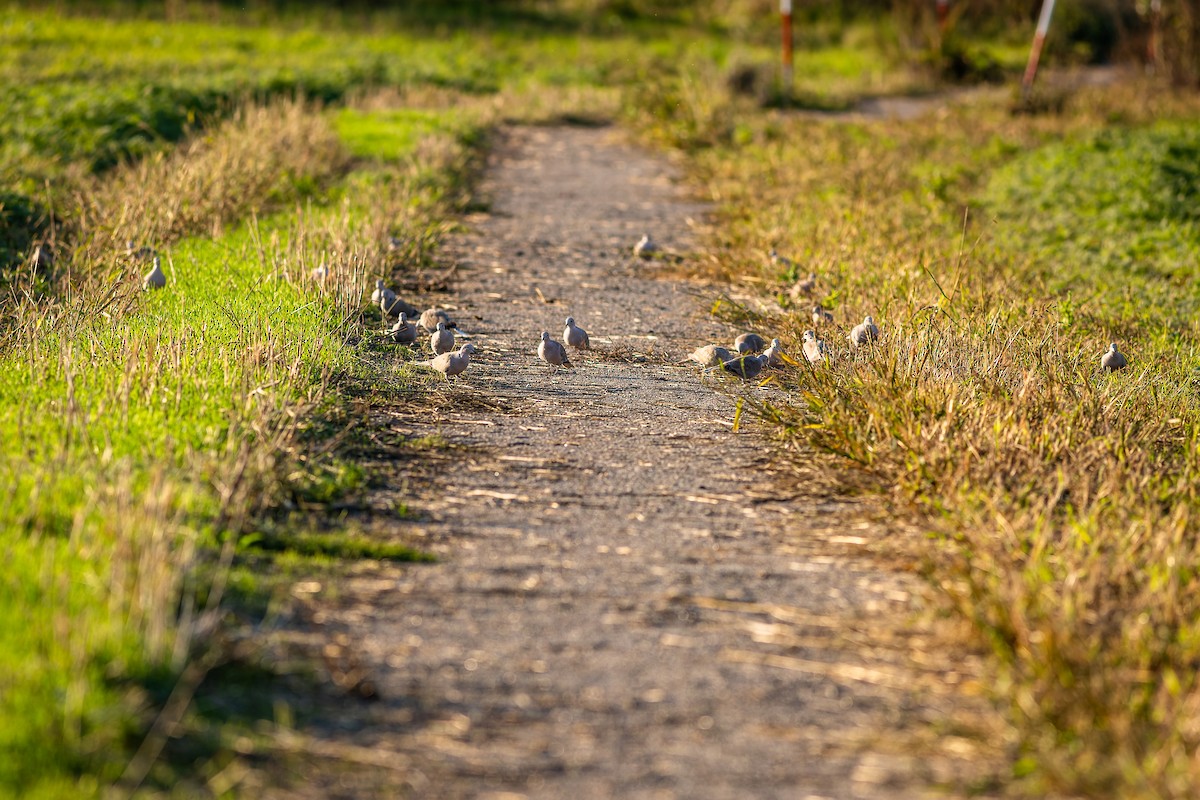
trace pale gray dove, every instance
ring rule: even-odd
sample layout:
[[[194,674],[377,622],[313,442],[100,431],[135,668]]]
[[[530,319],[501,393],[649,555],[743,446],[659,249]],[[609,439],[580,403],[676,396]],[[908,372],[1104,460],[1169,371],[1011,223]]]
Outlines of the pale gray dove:
[[[393,294],[390,299],[386,296],[381,297],[379,305],[384,315],[390,317],[405,313],[411,318],[419,313],[415,307],[403,300]],[[432,325],[428,330],[432,331],[434,329]]]
[[[745,355],[728,360],[722,363],[721,367],[724,371],[746,380],[750,380],[758,377],[766,365],[768,360],[765,355]]]
[[[375,283],[375,288],[371,294],[371,304],[379,304],[382,300],[387,299],[389,308],[396,299],[396,293],[385,285],[385,281],[381,279],[377,279]]]
[[[806,330],[803,335],[803,340],[802,351],[805,358],[810,364],[815,364],[823,362],[829,355],[824,342],[818,339],[813,330]]]
[[[157,256],[157,252],[153,248],[146,246],[138,247],[133,240],[128,240],[126,244],[125,256],[134,263],[149,263]]]
[[[787,257],[780,255],[775,249],[771,249],[769,255],[771,262],[787,269],[789,269],[794,266],[793,260]]]
[[[454,349],[455,338],[454,332],[448,329],[443,321],[439,321],[434,332],[430,335],[430,346],[433,352],[438,355],[449,352]]]
[[[880,334],[879,329],[874,322],[872,316],[868,315],[863,322],[853,328],[847,338],[855,346],[863,345],[878,340]]]
[[[568,317],[565,322],[565,326],[563,336],[564,343],[579,350],[590,350],[590,341],[587,333],[581,328],[577,326],[573,317]]]
[[[439,321],[444,323],[447,328],[457,328],[456,324],[445,310],[437,308],[432,308],[421,312],[418,324],[422,327],[429,331],[435,331]]]
[[[723,363],[735,357],[733,352],[723,347],[716,345],[707,345],[696,349],[685,361],[691,360],[705,367],[718,367]]]
[[[1103,355],[1101,359],[1101,366],[1104,371],[1113,372],[1121,369],[1127,366],[1127,359],[1118,349],[1116,343],[1110,343],[1110,347]]]
[[[312,269],[310,273],[311,279],[319,283],[323,283],[328,278],[329,270],[325,263],[321,263],[320,265]]]
[[[660,251],[659,246],[653,241],[648,233],[643,235],[634,247],[634,255],[639,257],[648,259],[652,257]]]
[[[447,380],[451,377],[458,375],[466,370],[470,362],[470,355],[477,352],[471,343],[464,343],[457,352],[450,352],[439,355],[427,362],[417,362],[422,365],[431,367],[446,376]]]
[[[417,331],[416,326],[408,322],[406,312],[400,312],[399,319],[390,329],[388,334],[393,341],[399,344],[411,344],[415,343],[417,336]]]
[[[824,308],[819,304],[813,306],[811,317],[813,324],[819,326],[825,324],[831,324],[834,320],[832,313]]]
[[[766,341],[759,335],[755,333],[745,333],[738,336],[735,340],[735,348],[740,354],[755,353],[762,351],[766,346]]]
[[[543,331],[541,335],[541,340],[538,347],[538,356],[552,367],[556,368],[562,366],[568,367],[572,366],[564,346],[551,338],[549,332]]]
[[[161,268],[161,259],[157,256],[153,256],[153,269],[143,277],[142,285],[144,289],[160,289],[166,286],[166,277]]]
[[[817,280],[815,273],[810,272],[808,277],[797,281],[791,288],[789,292],[790,297],[794,300],[798,299],[802,295],[811,295],[815,288]]]
[[[767,367],[781,367],[785,363],[782,357],[783,351],[782,345],[779,338],[774,338],[769,347],[765,350],[763,354],[767,359]]]

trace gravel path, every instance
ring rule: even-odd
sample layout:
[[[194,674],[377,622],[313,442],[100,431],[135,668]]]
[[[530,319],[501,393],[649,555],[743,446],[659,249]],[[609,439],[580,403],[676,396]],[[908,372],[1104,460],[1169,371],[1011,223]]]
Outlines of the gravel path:
[[[625,255],[644,230],[679,254],[693,246],[692,225],[707,209],[686,199],[666,164],[630,146],[609,129],[529,128],[505,131],[490,161],[482,192],[491,205],[448,243],[445,256],[459,265],[456,292],[441,298],[481,351],[462,380],[436,391],[432,406],[387,413],[376,420],[380,442],[424,441],[422,455],[391,465],[395,480],[370,499],[379,510],[406,503],[416,519],[375,529],[439,554],[440,564],[380,568],[350,580],[327,603],[312,599],[313,619],[332,633],[326,656],[368,674],[379,700],[348,705],[343,718],[305,732],[304,752],[338,756],[359,767],[309,773],[290,795],[534,798],[876,798],[920,796],[932,784],[953,782],[973,756],[969,743],[928,733],[958,713],[954,671],[916,665],[911,615],[920,584],[865,557],[861,545],[881,532],[854,503],[806,495],[802,482],[771,470],[770,446],[752,426],[732,432],[734,398],[721,381],[675,362],[703,342],[731,341],[736,332],[702,315],[704,288],[656,277],[656,268]],[[589,331],[597,353],[576,358],[576,369],[553,373],[535,357],[540,330],[559,338],[568,314]]]

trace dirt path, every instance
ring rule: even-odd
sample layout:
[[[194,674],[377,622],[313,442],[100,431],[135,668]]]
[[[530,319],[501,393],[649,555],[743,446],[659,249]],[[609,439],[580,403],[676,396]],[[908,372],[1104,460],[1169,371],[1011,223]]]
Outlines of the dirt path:
[[[371,500],[381,510],[406,502],[417,519],[376,533],[414,541],[441,556],[440,564],[385,568],[350,581],[315,612],[324,628],[341,632],[326,649],[337,664],[350,657],[372,680],[380,698],[371,705],[348,704],[344,718],[306,732],[305,752],[345,757],[345,768],[308,773],[290,795],[581,798],[871,798],[920,796],[929,785],[951,780],[971,757],[970,745],[927,734],[957,713],[947,674],[915,667],[913,638],[903,630],[920,589],[914,579],[884,570],[855,551],[868,537],[883,536],[853,504],[799,494],[771,471],[768,444],[754,429],[731,432],[734,399],[693,369],[672,363],[702,342],[731,340],[735,332],[702,316],[697,287],[661,279],[625,255],[644,230],[681,253],[694,244],[688,223],[706,210],[683,197],[666,165],[627,145],[607,129],[534,128],[509,131],[493,155],[483,191],[492,205],[447,247],[460,269],[457,292],[444,298],[481,352],[461,383],[437,390],[436,411],[398,412],[376,420],[380,441],[439,439]],[[598,353],[571,370],[552,375],[534,354],[541,329],[559,338],[567,314],[589,330]]]

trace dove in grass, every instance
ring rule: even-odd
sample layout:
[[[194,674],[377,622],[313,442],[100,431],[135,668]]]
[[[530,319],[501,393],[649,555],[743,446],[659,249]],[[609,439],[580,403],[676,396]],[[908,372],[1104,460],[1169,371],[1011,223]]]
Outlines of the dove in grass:
[[[863,322],[855,326],[847,337],[851,344],[857,346],[864,345],[878,340],[880,334],[879,329],[875,323],[872,316],[869,315],[865,317]]]
[[[149,263],[157,256],[157,252],[152,248],[148,246],[137,246],[133,240],[126,241],[126,247],[124,255],[134,263]]]
[[[774,338],[768,348],[764,351],[763,355],[767,360],[766,366],[773,368],[783,367],[784,361],[782,357],[784,352],[779,338]]]
[[[770,249],[769,256],[771,262],[786,269],[790,269],[795,265],[793,260],[778,253],[775,249]]]
[[[735,358],[735,354],[728,349],[718,345],[708,345],[695,349],[684,361],[693,361],[704,367],[718,367],[725,362]]]
[[[805,358],[810,364],[815,364],[822,363],[830,356],[824,342],[818,338],[813,330],[806,330],[803,335],[802,351]]]
[[[375,283],[375,288],[371,295],[371,304],[379,304],[382,300],[386,299],[389,307],[393,304],[397,297],[394,291],[387,287],[384,280],[378,278]]]
[[[635,256],[645,259],[649,259],[660,252],[660,248],[652,239],[648,233],[645,233],[634,247],[633,251]]]
[[[759,335],[755,333],[745,333],[738,336],[735,340],[735,348],[740,354],[757,353],[766,348],[766,341]]]
[[[153,269],[143,277],[142,285],[144,289],[160,289],[165,287],[166,283],[166,277],[161,268],[161,260],[157,255],[153,259]]]
[[[812,321],[814,325],[832,324],[834,320],[832,313],[824,308],[819,304],[813,306],[811,316]]]
[[[722,370],[745,380],[750,380],[759,376],[769,360],[765,355],[744,355],[721,363]]]
[[[446,327],[445,322],[439,321],[434,332],[430,335],[430,346],[432,351],[437,355],[449,352],[454,349],[455,339],[454,332]]]
[[[564,343],[578,350],[590,350],[590,341],[588,335],[585,330],[577,326],[573,317],[568,317],[565,322],[565,326],[563,334],[563,339]]]
[[[816,287],[817,279],[815,273],[811,272],[806,278],[797,281],[791,288],[789,292],[790,297],[794,300],[799,299],[801,295],[811,295]]]
[[[430,367],[446,376],[447,381],[452,377],[463,373],[470,364],[470,356],[476,352],[473,344],[467,343],[461,346],[457,352],[449,352],[441,354],[427,362],[417,362],[422,365]]]
[[[541,335],[541,340],[538,347],[538,356],[553,368],[562,367],[573,367],[564,346],[551,338],[549,332],[543,331]]]
[[[310,271],[310,278],[315,282],[323,284],[329,275],[329,269],[325,263],[322,263]]]
[[[415,343],[417,336],[417,331],[416,326],[408,322],[406,312],[400,312],[399,319],[389,330],[387,335],[395,342],[399,344],[411,344]]]
[[[1118,349],[1116,343],[1110,343],[1109,349],[1103,354],[1101,360],[1101,368],[1107,372],[1114,372],[1127,366],[1127,359]]]

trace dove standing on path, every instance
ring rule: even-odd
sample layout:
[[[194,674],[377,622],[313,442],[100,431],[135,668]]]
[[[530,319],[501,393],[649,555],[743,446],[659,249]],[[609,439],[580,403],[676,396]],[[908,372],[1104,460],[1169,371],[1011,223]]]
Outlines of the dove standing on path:
[[[421,313],[418,324],[430,332],[435,331],[439,322],[444,323],[447,328],[457,328],[456,324],[445,310],[437,308],[433,308],[425,310]]]
[[[770,262],[783,267],[788,270],[794,266],[794,261],[787,257],[780,255],[775,249],[771,249],[769,253]]]
[[[811,295],[815,288],[817,280],[815,273],[810,272],[808,277],[797,281],[791,288],[789,292],[790,297],[794,300],[798,299],[802,295]]]
[[[803,335],[803,342],[802,351],[805,358],[810,364],[815,364],[822,363],[829,355],[825,345],[824,341],[818,339],[813,330],[806,330]]]
[[[813,306],[811,316],[813,324],[819,326],[825,324],[832,324],[834,320],[832,313],[825,309],[819,304]]]
[[[399,319],[390,329],[388,334],[393,341],[399,344],[411,344],[415,343],[417,336],[416,326],[409,323],[405,312],[400,312]]]
[[[851,344],[858,346],[879,340],[879,329],[874,322],[873,317],[868,314],[863,322],[855,326],[847,337]]]
[[[576,325],[573,317],[568,317],[565,322],[565,326],[563,336],[564,343],[578,350],[590,350],[590,341],[587,332]]]
[[[166,277],[161,268],[161,259],[157,256],[153,256],[153,269],[143,277],[142,285],[144,289],[160,289],[165,287],[166,283]]]
[[[565,348],[562,344],[552,339],[547,331],[542,331],[541,336],[541,341],[538,347],[538,356],[552,367],[556,368],[561,366],[572,367]]]
[[[1127,359],[1118,349],[1116,343],[1110,343],[1110,347],[1103,355],[1101,359],[1101,366],[1104,371],[1109,372],[1114,372],[1127,366]]]
[[[716,345],[707,345],[696,349],[684,361],[693,361],[704,367],[718,367],[725,362],[735,358],[735,354],[726,348]]]
[[[634,247],[634,255],[644,259],[648,259],[660,252],[659,246],[653,241],[648,233],[643,235]]]
[[[430,367],[446,376],[447,381],[452,377],[460,374],[466,370],[470,362],[470,355],[477,352],[471,343],[466,343],[456,352],[450,352],[442,354],[427,362],[418,362],[419,364]]]
[[[764,351],[763,356],[767,358],[766,366],[773,368],[781,367],[785,364],[782,357],[783,351],[781,342],[779,338],[774,338],[768,348]]]
[[[455,339],[454,332],[448,329],[444,322],[439,321],[434,332],[430,335],[430,346],[435,355],[444,354],[454,349]]]
[[[764,355],[746,355],[731,359],[722,363],[721,367],[724,371],[746,380],[754,379],[761,373],[769,359]]]
[[[761,352],[766,346],[766,342],[761,336],[755,333],[745,333],[738,336],[735,340],[735,347],[738,352],[744,354]]]

